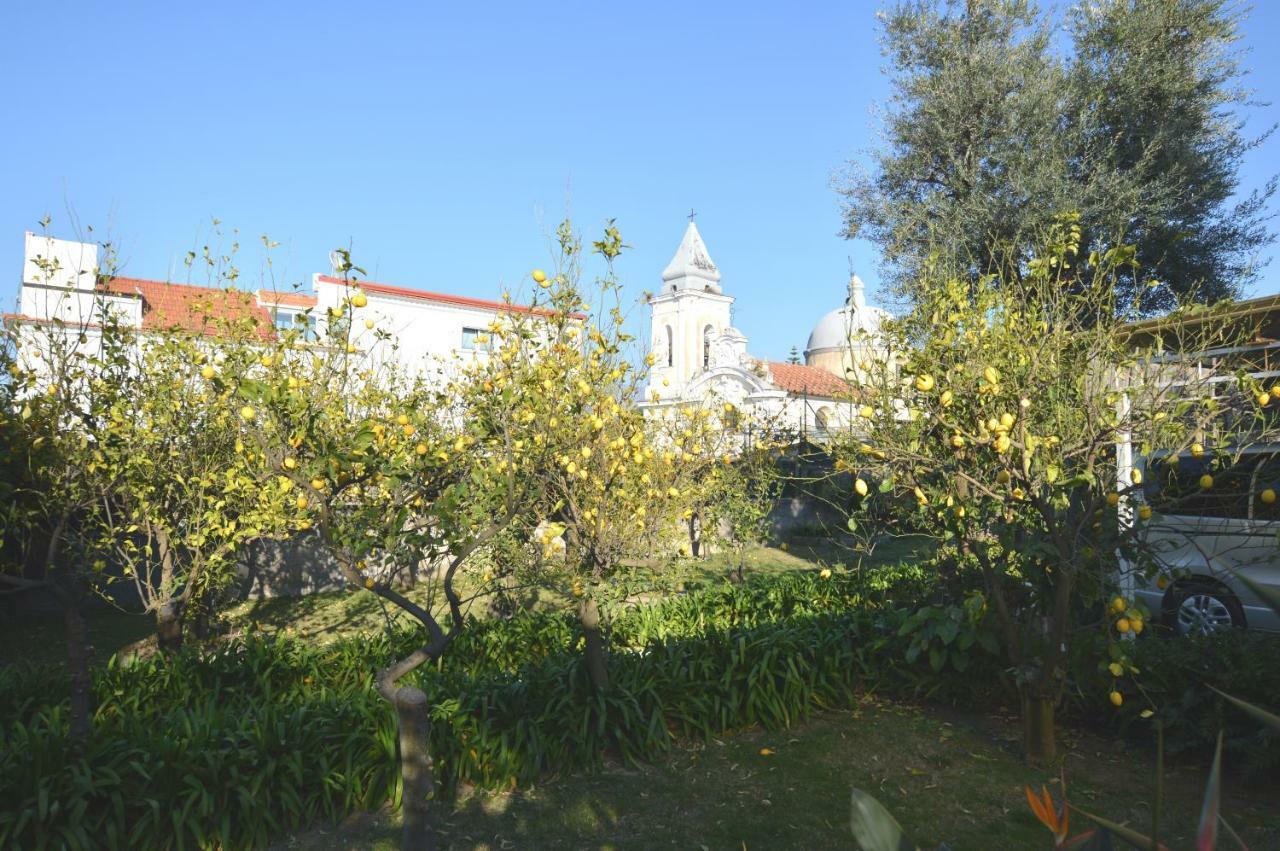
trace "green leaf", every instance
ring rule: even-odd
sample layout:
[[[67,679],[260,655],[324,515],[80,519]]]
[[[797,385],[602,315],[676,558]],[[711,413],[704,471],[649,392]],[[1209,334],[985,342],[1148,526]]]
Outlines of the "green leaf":
[[[356,433],[351,440],[351,445],[353,449],[358,451],[366,449],[373,444],[375,437],[374,432],[370,429],[366,428]]]
[[[945,664],[947,654],[946,650],[940,647],[934,647],[930,649],[929,658],[930,666],[934,672],[940,672]]]
[[[254,379],[243,379],[240,383],[238,390],[239,394],[246,400],[251,401],[259,401],[266,395],[267,387],[265,383]]]
[[[1147,851],[1152,848],[1152,839],[1124,825],[1090,813],[1072,804],[1069,804],[1070,809],[1101,826],[1134,847]],[[1170,851],[1162,842],[1158,847],[1162,851]]]
[[[875,798],[859,789],[853,788],[851,795],[851,827],[855,840],[863,851],[913,851],[915,846],[907,839],[898,823],[885,807],[878,802]]]
[[[1260,707],[1225,693],[1210,684],[1211,689],[1256,719],[1280,731],[1280,717]]]

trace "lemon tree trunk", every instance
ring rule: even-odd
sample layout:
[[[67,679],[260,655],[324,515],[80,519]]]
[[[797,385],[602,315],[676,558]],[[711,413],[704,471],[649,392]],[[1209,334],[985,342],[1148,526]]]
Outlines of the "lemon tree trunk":
[[[86,750],[91,732],[92,698],[92,682],[89,670],[89,658],[91,651],[88,643],[87,628],[78,594],[73,594],[70,600],[64,602],[64,625],[67,643],[70,684],[69,737],[72,752],[79,755]]]
[[[597,602],[592,596],[585,596],[579,604],[578,614],[584,635],[584,650],[586,666],[593,688],[597,692],[607,691],[609,687],[609,679],[607,667],[607,656],[600,624],[600,615]]]
[[[402,783],[402,812],[403,820],[401,845],[402,851],[433,851],[438,847],[432,821],[434,781],[429,739],[430,729],[428,698],[422,690],[409,686],[401,686],[396,691],[392,700],[397,712]]]
[[[1045,763],[1056,759],[1055,715],[1055,703],[1053,699],[1029,693],[1023,695],[1021,702],[1024,749],[1027,760],[1033,763]]]

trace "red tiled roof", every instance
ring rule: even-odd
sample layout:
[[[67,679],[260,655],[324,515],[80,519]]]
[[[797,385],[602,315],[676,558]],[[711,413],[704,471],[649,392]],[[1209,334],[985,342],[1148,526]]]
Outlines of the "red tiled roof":
[[[851,385],[826,370],[817,367],[780,362],[766,361],[771,379],[776,386],[790,393],[831,398],[848,393],[851,389]]]
[[[512,304],[505,302],[419,290],[377,283],[365,280],[350,281],[330,276],[322,275],[317,279],[325,283],[358,287],[367,293],[388,295],[493,311],[512,311],[544,316],[554,315],[554,311],[543,308],[533,308],[527,305]],[[586,319],[585,314],[573,313],[573,318]]]
[[[228,321],[248,320],[257,336],[265,339],[274,335],[272,321],[266,309],[259,305],[251,293],[233,289],[221,289],[131,278],[113,277],[100,284],[106,291],[123,295],[140,295],[142,299],[142,330],[176,330],[197,333],[219,334]]]
[[[316,296],[295,292],[283,292],[261,290],[257,292],[258,299],[261,303],[277,306],[308,308],[316,306],[317,300]]]

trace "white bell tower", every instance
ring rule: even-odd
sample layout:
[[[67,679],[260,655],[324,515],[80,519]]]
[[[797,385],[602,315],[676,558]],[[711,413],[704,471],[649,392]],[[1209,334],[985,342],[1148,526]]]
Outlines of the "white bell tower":
[[[719,270],[711,260],[692,217],[675,255],[662,273],[663,287],[659,293],[650,297],[651,315],[651,350],[656,360],[650,371],[649,400],[656,391],[664,401],[679,398],[689,383],[711,365],[713,340],[731,328],[731,309],[734,299],[721,293]]]

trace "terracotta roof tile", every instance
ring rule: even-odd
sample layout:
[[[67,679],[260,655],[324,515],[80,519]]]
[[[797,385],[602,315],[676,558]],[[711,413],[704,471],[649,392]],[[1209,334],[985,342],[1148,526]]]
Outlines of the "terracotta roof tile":
[[[832,398],[851,392],[851,385],[826,370],[811,366],[770,361],[766,361],[772,382],[778,388],[793,394]]]
[[[264,339],[274,336],[272,320],[266,309],[258,304],[253,294],[241,290],[212,288],[132,278],[114,277],[103,282],[102,287],[109,292],[125,295],[139,295],[142,299],[142,330],[176,330],[204,334],[219,334],[225,322],[249,319],[256,335]]]
[[[315,296],[297,292],[284,292],[260,290],[257,293],[258,301],[265,305],[306,308],[316,306],[318,300]]]

